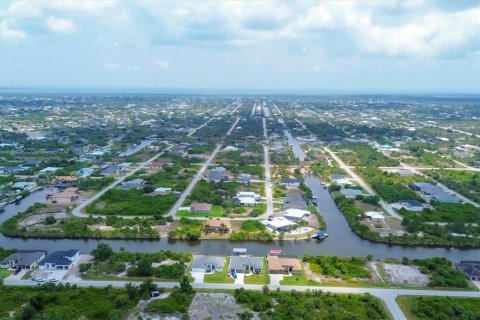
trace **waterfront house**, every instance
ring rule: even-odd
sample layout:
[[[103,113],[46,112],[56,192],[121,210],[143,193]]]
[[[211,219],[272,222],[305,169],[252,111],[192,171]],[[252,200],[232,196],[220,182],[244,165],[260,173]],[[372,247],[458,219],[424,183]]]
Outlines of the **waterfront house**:
[[[462,261],[456,265],[457,269],[463,273],[467,278],[473,281],[480,281],[480,261]]]
[[[80,257],[80,250],[68,250],[66,251],[56,251],[50,254],[44,259],[39,263],[39,270],[68,270],[72,268],[78,261]]]
[[[217,232],[222,234],[224,233],[228,233],[231,229],[232,228],[231,221],[229,220],[212,219],[208,219],[205,224],[204,230],[206,234],[207,233]]]
[[[39,250],[20,250],[7,257],[2,261],[0,263],[0,268],[17,268],[32,269],[37,266],[40,261],[46,257],[47,252]]]
[[[281,257],[276,255],[270,255],[267,257],[268,269],[270,274],[287,274],[300,275],[302,272],[302,267],[300,262],[298,259],[294,258]]]
[[[191,267],[191,272],[222,272],[225,264],[226,259],[222,256],[204,255],[195,255],[192,262]]]
[[[249,273],[261,273],[263,265],[263,260],[261,257],[243,256],[237,256],[235,255],[230,257],[230,272],[243,273],[246,271]]]

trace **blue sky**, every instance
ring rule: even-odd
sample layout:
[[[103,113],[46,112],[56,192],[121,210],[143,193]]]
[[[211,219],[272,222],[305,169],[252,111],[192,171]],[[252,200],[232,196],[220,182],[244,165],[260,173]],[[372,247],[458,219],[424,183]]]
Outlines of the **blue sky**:
[[[41,86],[120,88],[225,89],[288,92],[423,92],[480,93],[480,1],[474,1],[285,1],[109,1],[65,1],[0,1],[0,87]]]

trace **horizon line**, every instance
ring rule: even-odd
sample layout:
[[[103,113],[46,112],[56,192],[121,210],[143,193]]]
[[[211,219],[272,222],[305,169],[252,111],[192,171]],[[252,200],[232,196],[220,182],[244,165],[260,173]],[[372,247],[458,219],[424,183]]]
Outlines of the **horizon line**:
[[[232,88],[170,88],[148,87],[113,87],[97,86],[93,87],[83,86],[0,86],[0,94],[9,93],[26,93],[73,94],[77,93],[90,94],[127,94],[195,94],[193,95],[202,94],[212,95],[225,94],[250,94],[259,95],[263,94],[270,95],[359,95],[365,94],[372,95],[480,95],[480,91],[476,92],[467,91],[463,92],[440,91],[398,90],[400,91],[386,90],[338,90],[300,89],[254,89]]]

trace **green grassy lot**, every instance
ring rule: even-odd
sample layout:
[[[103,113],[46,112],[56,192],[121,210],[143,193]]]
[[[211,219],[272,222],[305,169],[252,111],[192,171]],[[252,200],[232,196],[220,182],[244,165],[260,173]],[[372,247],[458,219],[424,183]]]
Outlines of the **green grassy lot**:
[[[0,269],[0,280],[3,279],[4,279],[10,276],[12,272],[10,270],[6,269]]]
[[[263,263],[262,272],[259,274],[255,274],[250,276],[246,276],[244,279],[244,283],[247,284],[263,284],[267,285],[270,284],[270,278],[268,272],[268,266],[266,260],[266,258],[263,258]]]
[[[204,282],[207,283],[234,283],[234,279],[231,278],[229,274],[230,259],[227,255],[225,264],[222,272],[217,272],[210,274],[205,274],[204,278]]]
[[[476,319],[480,318],[480,298],[437,297],[425,296],[423,297],[403,295],[396,298],[397,302],[404,313],[408,320],[430,319],[434,320],[447,319]]]
[[[206,217],[210,218],[217,217],[222,217],[223,215],[223,209],[221,206],[215,205],[212,208],[211,212],[207,213],[197,213],[191,212],[187,210],[181,210],[177,211],[176,215],[180,217]]]
[[[250,291],[242,288],[235,290],[234,295],[237,303],[244,304],[253,311],[260,313],[260,318],[275,319],[339,319],[378,320],[393,319],[380,299],[369,294],[362,295],[350,294],[336,294],[326,293],[319,291],[314,291],[306,293],[297,292],[269,291]]]
[[[47,286],[31,287],[5,287],[0,290],[0,319],[11,319],[10,313],[14,311],[18,319],[87,319],[93,320],[116,319],[123,319],[128,314],[137,303],[138,299],[136,298],[129,299],[125,289],[103,288],[70,288],[68,289],[63,286],[53,286],[49,285],[47,290]],[[32,307],[26,307],[22,313],[22,305],[27,304]]]

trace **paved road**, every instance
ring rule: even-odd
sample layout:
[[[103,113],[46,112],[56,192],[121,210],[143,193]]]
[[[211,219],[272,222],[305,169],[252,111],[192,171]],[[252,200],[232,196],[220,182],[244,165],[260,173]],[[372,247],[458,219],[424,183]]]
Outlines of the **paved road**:
[[[206,170],[210,165],[212,161],[216,155],[219,151],[222,145],[218,144],[210,156],[203,164],[188,186],[181,195],[177,201],[174,205],[170,210],[166,216],[171,216],[175,218],[176,217],[176,213],[195,186],[203,177],[203,175]]]
[[[329,153],[329,154],[340,166],[343,169],[360,184],[360,186],[366,190],[369,195],[376,195],[373,189],[362,180],[352,169],[348,166],[334,153],[327,147],[324,147],[324,150]],[[393,208],[384,201],[380,199],[379,203],[386,212],[393,217],[399,220],[403,220],[403,217],[396,212]]]
[[[265,178],[265,182],[266,200],[267,208],[266,213],[257,218],[263,219],[268,218],[269,215],[272,215],[274,210],[273,205],[272,184],[271,180],[270,165],[269,151],[268,146],[264,146],[264,158]],[[263,119],[264,137],[266,138],[268,137],[267,132],[266,121],[264,117]]]
[[[188,186],[181,195],[177,201],[174,205],[170,210],[166,216],[171,216],[176,218],[176,213],[181,206],[184,202],[187,197],[191,192],[198,182],[202,179],[204,174],[206,170],[210,165],[213,160],[216,156],[223,144],[218,144],[210,156],[203,164]],[[227,132],[226,136],[230,135],[233,130],[239,122],[240,118],[237,118],[236,120]]]
[[[395,300],[398,295],[431,296],[468,297],[475,298],[480,298],[480,291],[450,291],[428,290],[402,289],[369,288],[347,287],[299,286],[269,285],[269,290],[277,290],[277,288],[283,291],[297,290],[295,291],[320,290],[335,293],[343,293],[362,294],[369,293],[383,300],[394,318],[402,320],[406,318]],[[242,288],[250,290],[262,290],[263,285],[227,284],[201,283],[192,283],[192,288],[197,289],[222,290],[232,290]],[[81,280],[77,281],[62,281],[60,282],[75,284],[80,287],[105,287],[110,285],[113,287],[123,287],[129,282],[138,285],[142,282],[128,281],[100,281]],[[4,280],[4,285],[21,286],[34,286],[38,283],[28,280]],[[159,287],[168,288],[172,288],[179,285],[177,282],[155,282]]]
[[[170,150],[173,146],[172,144],[165,149],[153,157],[142,163],[134,169],[125,175],[118,178],[111,184],[85,201],[81,203],[76,207],[72,210],[72,214],[79,217],[88,217],[89,215],[81,212],[81,210],[102,196],[109,190],[115,187],[137,172],[145,167],[161,156],[166,152]],[[126,218],[133,218],[136,216],[120,216]],[[94,215],[100,217],[106,217],[101,215]]]
[[[72,214],[79,217],[88,217],[89,215],[81,212],[83,208],[84,208],[98,199],[102,196],[109,190],[115,187],[137,172],[145,167],[161,156],[166,152],[170,150],[174,145],[169,145],[166,149],[162,150],[162,151],[146,161],[142,163],[134,169],[125,175],[118,178],[111,184],[90,198],[80,204],[72,210]],[[223,112],[229,109],[233,104],[231,104],[226,107],[216,112],[212,118],[211,118],[203,124],[196,128],[191,131],[187,136],[191,136],[197,131],[205,126],[217,116]],[[129,218],[144,217],[143,216],[122,215],[117,217]],[[105,218],[105,215],[94,215],[97,217],[101,217]]]

